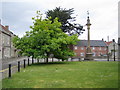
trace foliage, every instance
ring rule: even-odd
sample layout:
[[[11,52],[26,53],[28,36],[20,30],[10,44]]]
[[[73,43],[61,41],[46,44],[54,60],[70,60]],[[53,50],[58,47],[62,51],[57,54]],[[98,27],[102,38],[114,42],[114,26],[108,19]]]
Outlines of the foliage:
[[[71,35],[76,34],[77,32],[78,35],[82,34],[84,30],[83,28],[84,27],[79,24],[73,23],[73,24],[69,21],[73,21],[71,22],[75,21],[75,17],[70,16],[73,14],[74,10],[73,8],[67,10],[65,9],[59,8],[61,7],[56,7],[56,8],[52,10],[49,10],[46,12],[46,16],[47,18],[52,17],[51,19],[53,22],[55,18],[58,17],[59,21],[60,23],[61,21],[62,26],[61,27],[62,31],[66,33],[66,32],[70,34]]]
[[[69,56],[73,56],[74,54],[72,50],[70,50],[69,45],[74,45],[78,39],[77,40],[77,35],[69,36],[63,32],[62,31],[60,28],[61,24],[62,23],[58,22],[58,18],[55,18],[53,22],[50,20],[51,18],[46,19],[42,19],[42,16],[38,10],[37,13],[37,17],[32,18],[34,21],[34,25],[29,27],[33,30],[29,31],[27,31],[25,36],[21,38],[17,37],[14,38],[13,41],[16,48],[22,50],[20,51],[23,55],[32,56],[35,58],[47,58],[47,62],[48,62],[48,58],[51,56],[53,56],[60,59],[64,60],[68,58]]]

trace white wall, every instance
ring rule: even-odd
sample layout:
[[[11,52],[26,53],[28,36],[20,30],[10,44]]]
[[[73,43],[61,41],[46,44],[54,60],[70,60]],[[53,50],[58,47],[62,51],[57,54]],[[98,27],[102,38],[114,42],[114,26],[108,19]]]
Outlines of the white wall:
[[[2,34],[0,32],[0,59],[2,59]]]
[[[2,59],[2,31],[1,33],[2,29],[0,25],[0,59]]]

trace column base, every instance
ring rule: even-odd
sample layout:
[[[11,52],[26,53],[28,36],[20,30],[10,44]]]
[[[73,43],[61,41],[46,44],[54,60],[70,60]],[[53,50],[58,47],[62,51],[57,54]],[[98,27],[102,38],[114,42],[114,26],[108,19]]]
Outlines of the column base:
[[[91,53],[86,53],[86,58],[85,56],[84,60],[89,61],[95,60],[93,58],[93,54]]]

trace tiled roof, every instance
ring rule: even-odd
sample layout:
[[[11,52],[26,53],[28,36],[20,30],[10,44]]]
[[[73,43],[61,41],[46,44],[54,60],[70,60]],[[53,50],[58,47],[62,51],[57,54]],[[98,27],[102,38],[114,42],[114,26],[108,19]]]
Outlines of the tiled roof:
[[[107,45],[109,45],[113,42],[111,40],[110,42],[106,42]]]
[[[106,41],[98,40],[90,40],[90,46],[96,46],[94,47],[99,46],[103,47],[108,45],[104,42]],[[88,44],[87,40],[81,40],[77,42],[77,46],[87,46]]]
[[[0,25],[2,28],[4,30],[9,33],[11,32],[4,26],[0,24]]]
[[[14,33],[9,30],[9,28],[7,28],[7,26],[4,26],[0,24],[0,28],[1,27],[4,32],[5,30],[5,34],[7,31],[7,34],[11,35],[11,34],[15,36],[16,36]],[[1,29],[0,32],[1,34]],[[9,27],[10,26],[8,26],[8,27]]]

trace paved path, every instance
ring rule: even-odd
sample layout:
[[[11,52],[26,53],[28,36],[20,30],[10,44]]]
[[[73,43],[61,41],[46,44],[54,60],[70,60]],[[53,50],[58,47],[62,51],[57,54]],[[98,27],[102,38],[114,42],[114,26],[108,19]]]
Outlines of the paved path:
[[[20,57],[18,58],[14,58],[6,59],[2,60],[2,70],[8,68],[8,65],[11,64],[13,65],[11,66],[17,65],[18,60],[19,61],[23,61],[23,60],[28,58],[26,57]]]

